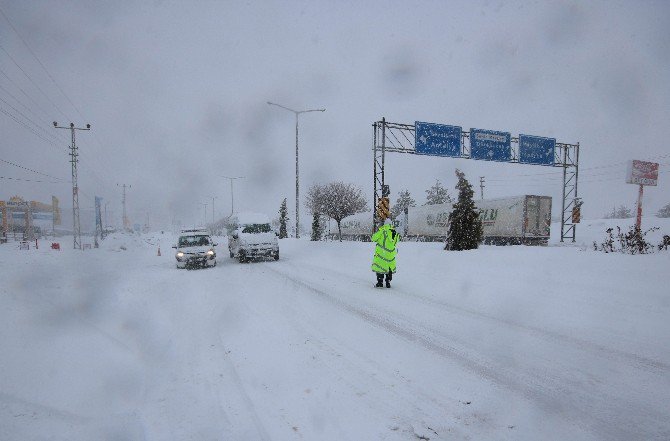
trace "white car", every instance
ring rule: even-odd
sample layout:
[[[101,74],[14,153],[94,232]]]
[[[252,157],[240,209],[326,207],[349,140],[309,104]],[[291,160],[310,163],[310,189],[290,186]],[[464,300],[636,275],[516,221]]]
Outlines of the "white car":
[[[185,268],[208,267],[212,267],[216,266],[216,248],[217,244],[213,242],[208,232],[203,230],[182,230],[176,246],[172,246],[176,249],[176,266],[181,269]]]
[[[272,258],[275,260],[279,260],[279,246],[277,234],[272,230],[269,219],[266,215],[251,213],[241,213],[230,218],[228,222],[228,236],[229,242],[228,247],[231,258],[237,258],[241,263],[251,259],[264,258]]]

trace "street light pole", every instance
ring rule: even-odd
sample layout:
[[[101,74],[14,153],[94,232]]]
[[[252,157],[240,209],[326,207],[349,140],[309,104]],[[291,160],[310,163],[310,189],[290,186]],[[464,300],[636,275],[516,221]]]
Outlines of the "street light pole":
[[[299,111],[289,108],[279,104],[267,101],[267,104],[276,106],[291,112],[295,114],[296,121],[295,138],[296,136],[295,147],[296,175],[296,206],[295,210],[296,226],[296,233],[295,237],[299,239],[299,146],[298,142],[299,126],[299,115],[303,113],[316,112],[324,112],[326,109],[311,109]]]
[[[203,227],[206,223],[207,218],[206,211],[206,210],[208,203],[201,203],[204,209],[203,222]]]
[[[245,178],[244,176],[232,177],[224,176],[220,176],[222,177],[230,180],[231,188],[231,213],[230,215],[232,216],[234,212],[234,200],[233,185],[233,181],[236,179],[240,179]]]
[[[107,229],[109,225],[108,224],[107,209],[107,205],[108,207],[109,202],[107,202],[106,201],[104,210],[105,216],[105,230]]]
[[[216,223],[215,222],[214,201],[219,197],[213,197],[215,196],[211,197],[212,201],[212,224]]]

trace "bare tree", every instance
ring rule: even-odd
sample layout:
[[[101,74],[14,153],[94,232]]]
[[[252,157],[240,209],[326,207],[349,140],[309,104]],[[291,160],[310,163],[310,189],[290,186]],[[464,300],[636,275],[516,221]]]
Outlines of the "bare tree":
[[[305,206],[309,211],[312,215],[317,214],[323,214],[323,210],[322,206],[323,200],[323,195],[325,186],[318,184],[313,184],[308,190],[305,201]]]
[[[336,221],[338,228],[339,236],[341,242],[341,220],[346,217],[367,210],[367,203],[362,194],[362,190],[353,184],[341,182],[334,182],[324,185],[315,184],[309,189],[305,205],[314,214],[321,214],[329,217]]]

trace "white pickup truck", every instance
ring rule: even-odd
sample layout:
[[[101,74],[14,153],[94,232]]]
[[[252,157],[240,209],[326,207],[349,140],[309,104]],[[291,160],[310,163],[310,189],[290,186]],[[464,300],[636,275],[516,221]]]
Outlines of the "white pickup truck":
[[[272,230],[269,218],[265,214],[249,213],[241,213],[230,217],[227,223],[228,237],[228,245],[230,257],[239,259],[240,262],[245,262],[251,259],[268,258],[279,259],[279,246],[277,234]]]

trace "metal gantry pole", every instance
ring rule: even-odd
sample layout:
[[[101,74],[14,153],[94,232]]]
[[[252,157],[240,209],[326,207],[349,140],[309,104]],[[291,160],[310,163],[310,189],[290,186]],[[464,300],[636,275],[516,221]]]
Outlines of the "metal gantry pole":
[[[566,206],[566,194],[567,162],[567,146],[563,146],[563,180],[562,201],[561,224],[561,237],[560,242],[564,242],[564,236],[565,238],[564,232],[566,217],[565,204]]]
[[[75,127],[73,123],[70,123],[69,127],[59,126],[57,122],[53,121],[54,128],[67,129],[71,130],[71,136],[70,157],[72,176],[72,191],[73,213],[73,245],[74,249],[82,249],[81,238],[80,212],[79,208],[78,193],[77,169],[78,157],[78,149],[76,145],[75,134],[75,130],[90,130],[90,124],[86,124],[86,128],[81,128]]]
[[[370,234],[374,234],[376,230],[376,215],[377,193],[377,126],[378,126],[376,121],[373,125],[373,197],[372,220],[372,230]]]

